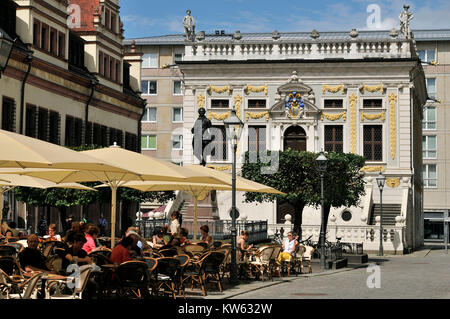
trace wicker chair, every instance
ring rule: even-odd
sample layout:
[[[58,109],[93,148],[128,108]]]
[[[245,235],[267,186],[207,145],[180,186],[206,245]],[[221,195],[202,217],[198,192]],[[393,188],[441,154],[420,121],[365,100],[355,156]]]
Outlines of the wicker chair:
[[[13,246],[9,244],[4,244],[0,245],[0,257],[12,257],[17,258],[18,254],[18,253],[17,249]]]
[[[312,273],[311,260],[314,253],[314,248],[310,246],[303,246],[305,247],[305,251],[303,255],[302,256],[302,264],[301,269],[303,274],[304,272],[303,265],[303,261],[305,261],[307,263],[308,267],[308,273]]]
[[[217,283],[218,288],[221,293],[222,291],[222,286],[220,274],[220,266],[223,262],[225,258],[225,254],[217,251],[213,251],[206,254],[197,264],[197,269],[191,269],[190,271],[186,271],[184,281],[191,279],[192,288],[193,290],[194,282],[200,283],[203,297],[207,295],[206,290],[206,286],[208,282],[213,282]]]
[[[274,245],[272,254],[270,258],[269,270],[271,275],[272,281],[273,279],[273,274],[275,270],[277,264],[277,260],[280,253],[282,249],[282,246],[280,245]]]
[[[4,257],[0,257],[0,269],[4,271],[8,276],[19,275],[17,276],[22,276],[22,272],[19,264],[16,258],[12,257],[8,257],[6,256]]]
[[[156,258],[148,257],[144,257],[144,261],[147,263],[148,269],[147,268],[148,274],[148,284],[151,289],[153,295],[157,294],[157,267],[158,261]]]
[[[187,267],[188,266],[190,261],[190,257],[189,256],[184,254],[185,255],[178,255],[174,257],[180,261],[180,270],[178,275],[179,283],[178,287],[179,289],[179,294],[181,294],[182,292],[184,299],[185,297],[185,289],[183,284],[183,280],[182,280]]]
[[[176,299],[176,292],[178,291],[179,279],[179,274],[181,270],[181,266],[180,262],[177,258],[171,257],[165,257],[157,259],[158,263],[156,268],[157,276],[157,283],[156,287],[158,292],[162,289],[164,293],[171,294],[174,299]]]
[[[58,248],[66,250],[68,245],[63,242],[59,241],[48,241],[43,243],[42,242],[41,251],[45,258],[48,258],[56,254],[57,254],[57,252],[56,248]]]
[[[201,256],[204,252],[204,247],[201,246],[196,244],[190,244],[184,246],[184,249],[187,255],[189,255],[190,258],[194,258],[196,256]]]
[[[117,268],[115,272],[118,281],[119,287],[117,294],[121,297],[144,298],[149,296],[148,287],[148,263],[141,261],[128,261],[120,264]]]
[[[164,257],[173,257],[177,255],[178,253],[177,249],[175,248],[171,248],[167,249],[162,249],[157,252]]]
[[[79,284],[77,284],[75,279],[71,282],[76,286],[72,288],[69,288],[67,284],[67,280],[48,280],[46,287],[46,299],[82,299],[83,293],[86,287],[89,280],[90,275],[92,271],[92,265],[85,265],[80,267]],[[60,293],[64,287],[68,288],[72,290],[72,294],[62,294]],[[51,293],[56,287],[56,293]]]
[[[272,246],[264,246],[259,248],[255,254],[256,256],[256,260],[250,262],[253,271],[254,271],[256,276],[262,275],[261,276],[262,281],[264,281],[264,274],[268,275],[270,278],[272,277],[270,271],[269,272],[270,266],[270,259],[273,253],[274,247]]]
[[[37,273],[27,280],[17,285],[18,292],[16,293],[9,293],[7,297],[7,299],[37,299],[37,292],[36,295],[37,290],[37,286],[38,282],[43,275],[43,273]]]

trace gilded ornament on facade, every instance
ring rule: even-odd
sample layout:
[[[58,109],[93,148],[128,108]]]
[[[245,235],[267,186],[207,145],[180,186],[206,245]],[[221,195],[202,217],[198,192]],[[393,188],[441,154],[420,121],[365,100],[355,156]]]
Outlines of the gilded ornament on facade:
[[[391,188],[395,188],[399,186],[400,184],[400,178],[389,178],[387,179],[386,180],[386,185],[390,187]]]
[[[210,85],[209,84],[208,90],[208,94],[211,95],[213,91],[220,94],[226,92],[230,95],[231,93],[231,87],[229,85],[224,87],[218,87]]]
[[[385,167],[383,166],[365,166],[360,170],[363,172],[378,172],[380,171],[385,172]]]
[[[397,95],[393,93],[389,95],[390,109],[390,147],[392,159],[395,159],[396,151],[396,109]]]
[[[349,97],[350,105],[350,152],[356,154],[356,111],[357,97],[354,93]]]
[[[264,92],[267,97],[268,93],[268,85],[260,86],[258,87],[247,84],[245,88],[245,92],[247,95],[251,92],[259,93],[264,91]]]
[[[344,84],[343,84],[336,86],[322,85],[322,93],[325,94],[326,92],[327,91],[331,93],[336,93],[340,91],[341,91],[343,95],[344,93],[345,88]]]
[[[364,119],[371,120],[381,119],[383,123],[385,120],[385,112],[383,112],[375,114],[370,114],[363,112],[361,112],[361,122],[365,121],[364,120]]]
[[[197,194],[196,198],[197,196],[197,200],[201,201],[207,199],[205,198],[209,195],[209,191],[202,191],[204,192],[199,192],[201,193]]]
[[[241,119],[241,108],[242,100],[242,96],[238,95],[234,97],[235,106],[236,114],[239,119]]]
[[[205,96],[201,93],[197,96],[197,100],[198,108],[204,108],[205,102]]]
[[[230,170],[230,165],[220,166],[212,165],[208,165],[209,168],[212,168],[216,170],[221,171]]]
[[[217,120],[222,121],[226,119],[231,115],[231,111],[229,111],[225,113],[221,113],[209,112],[208,117],[210,121],[213,118]]]
[[[246,114],[246,122],[248,122],[250,116],[253,119],[259,119],[265,116],[266,117],[266,121],[269,121],[269,112],[266,112],[268,111],[258,113],[250,112],[247,111]]]
[[[304,103],[303,99],[300,93],[300,92],[293,91],[286,96],[285,105],[285,111],[288,117],[292,119],[298,119],[303,116],[305,106]]]
[[[330,121],[335,121],[341,118],[345,121],[346,121],[346,112],[339,113],[335,114],[331,114],[323,112],[321,114],[321,121],[325,120],[323,119],[325,118]]]
[[[377,91],[380,91],[383,95],[384,93],[384,87],[382,83],[376,86],[373,86],[363,85],[361,89],[362,93],[364,94],[365,90],[366,91],[373,93]]]

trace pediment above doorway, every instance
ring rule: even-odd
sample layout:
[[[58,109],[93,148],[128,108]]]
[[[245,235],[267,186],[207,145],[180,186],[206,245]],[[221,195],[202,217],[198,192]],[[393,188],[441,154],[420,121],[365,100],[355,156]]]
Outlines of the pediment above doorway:
[[[315,105],[315,97],[313,89],[307,85],[301,80],[296,71],[293,71],[289,81],[278,88],[275,100],[275,103],[271,108],[269,112],[272,118],[279,119],[288,119],[292,120],[309,119],[316,119],[320,113],[320,111]]]

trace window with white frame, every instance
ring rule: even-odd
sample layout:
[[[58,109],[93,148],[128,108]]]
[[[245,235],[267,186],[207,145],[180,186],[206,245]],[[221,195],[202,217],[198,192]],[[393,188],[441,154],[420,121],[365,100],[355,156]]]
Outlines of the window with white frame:
[[[141,149],[144,150],[156,150],[157,148],[157,139],[156,135],[143,135],[141,138]]]
[[[173,108],[173,115],[172,122],[177,122],[175,123],[183,122],[183,109],[181,108]]]
[[[157,108],[151,107],[147,108],[146,107],[146,111],[143,118],[143,122],[156,122],[157,120]]]
[[[422,139],[423,144],[422,142],[423,159],[436,159],[437,149],[437,137],[435,136],[423,136]]]
[[[182,95],[182,88],[181,81],[174,81],[173,84],[173,94],[176,95]]]
[[[434,61],[436,61],[436,51],[433,49],[429,49],[431,50],[418,50],[418,54],[421,61],[424,62],[430,63]]]
[[[435,130],[436,128],[436,107],[425,107],[423,113],[422,129],[425,130]]]
[[[183,148],[183,136],[181,135],[173,135],[172,138],[172,149],[175,150],[182,150]]]
[[[158,53],[152,53],[148,54],[144,54],[143,57],[142,68],[158,68]]]
[[[175,53],[174,56],[174,62],[176,62],[183,61],[184,57],[184,54],[182,53]]]
[[[157,93],[157,81],[142,81],[141,84],[141,90],[143,95],[156,95]]]
[[[437,168],[436,164],[427,164],[422,166],[423,168],[423,181],[424,187],[428,188],[432,188],[437,187]]]
[[[428,78],[427,80],[426,78],[427,86],[427,90],[429,98],[434,99],[436,99],[436,78]]]

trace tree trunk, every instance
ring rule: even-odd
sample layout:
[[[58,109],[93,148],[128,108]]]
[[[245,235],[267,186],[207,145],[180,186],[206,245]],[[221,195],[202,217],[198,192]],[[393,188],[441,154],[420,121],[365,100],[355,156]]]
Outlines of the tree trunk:
[[[51,223],[50,219],[51,217],[51,208],[48,204],[46,207],[46,215],[47,225],[48,227]]]
[[[67,220],[66,207],[64,206],[60,206],[62,207],[58,207],[59,212],[60,212],[59,216],[63,230],[64,236],[67,230],[68,230],[67,227],[66,218]]]
[[[303,210],[305,205],[304,202],[297,202],[297,203],[293,205],[295,210],[294,227],[294,232],[297,233],[301,241],[302,237],[302,227],[301,229],[302,221],[302,216]]]

